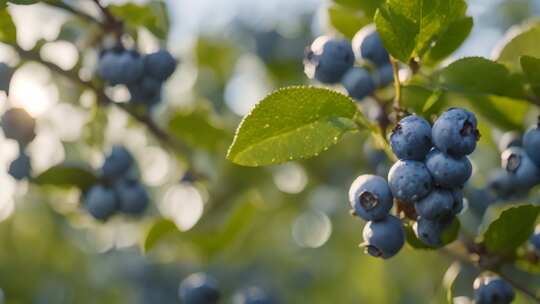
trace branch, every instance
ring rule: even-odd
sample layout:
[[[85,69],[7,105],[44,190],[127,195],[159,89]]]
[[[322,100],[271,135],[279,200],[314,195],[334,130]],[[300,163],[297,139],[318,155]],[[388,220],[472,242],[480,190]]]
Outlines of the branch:
[[[49,0],[44,0],[43,3],[47,4],[47,5],[61,9],[67,12],[77,16],[89,22],[96,24],[100,26],[103,26],[102,22],[97,19],[93,16],[89,14],[74,7],[68,5],[61,1]]]
[[[494,273],[509,283],[515,288],[525,294],[537,303],[540,303],[540,296],[536,294],[533,290],[531,290],[526,286],[516,281],[512,278],[499,270],[489,269],[471,260],[470,256],[466,256],[457,253],[446,248],[443,248],[439,251],[451,259],[461,262],[461,263],[470,265],[482,271],[489,271]]]

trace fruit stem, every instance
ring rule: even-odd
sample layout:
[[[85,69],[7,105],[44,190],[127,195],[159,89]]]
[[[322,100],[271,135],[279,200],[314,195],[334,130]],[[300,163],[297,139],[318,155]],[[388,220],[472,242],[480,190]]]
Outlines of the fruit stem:
[[[401,106],[401,85],[399,77],[399,66],[397,60],[390,56],[390,60],[393,68],[394,86],[395,90],[394,105],[394,109],[397,113],[397,117],[399,118],[401,111],[402,113]]]
[[[66,11],[67,12],[77,16],[83,19],[92,23],[94,23],[100,26],[104,25],[98,20],[91,15],[87,13],[77,9],[61,1],[49,0],[42,1],[47,5],[61,9]]]

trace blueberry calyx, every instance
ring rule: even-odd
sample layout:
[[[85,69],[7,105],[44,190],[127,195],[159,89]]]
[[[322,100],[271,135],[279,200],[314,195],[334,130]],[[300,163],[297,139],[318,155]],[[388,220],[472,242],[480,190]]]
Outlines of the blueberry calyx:
[[[368,191],[363,191],[359,196],[359,201],[362,206],[365,210],[370,210],[374,208],[379,204],[379,200],[376,194],[373,193]]]

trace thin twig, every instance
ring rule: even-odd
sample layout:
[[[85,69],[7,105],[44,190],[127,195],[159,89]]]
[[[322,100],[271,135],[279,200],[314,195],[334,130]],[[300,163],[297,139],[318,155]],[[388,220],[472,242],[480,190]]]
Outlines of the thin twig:
[[[391,62],[393,69],[394,85],[395,89],[394,106],[395,112],[396,110],[399,118],[399,116],[402,109],[401,106],[401,85],[399,77],[399,66],[397,61],[392,57],[390,57]]]
[[[87,13],[69,5],[68,5],[61,1],[49,0],[45,0],[42,2],[50,6],[58,8],[77,16],[89,22],[96,24],[100,26],[103,26],[102,22],[97,19],[93,16]]]

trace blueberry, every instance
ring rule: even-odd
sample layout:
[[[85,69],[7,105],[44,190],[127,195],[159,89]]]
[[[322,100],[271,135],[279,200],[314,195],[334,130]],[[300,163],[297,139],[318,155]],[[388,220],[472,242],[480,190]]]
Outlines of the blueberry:
[[[463,207],[463,198],[459,190],[454,191],[435,188],[428,195],[421,200],[415,203],[415,210],[420,217],[430,220],[445,218],[459,213]]]
[[[375,83],[378,88],[386,87],[394,81],[394,75],[393,66],[390,64],[385,64],[385,65],[376,69],[373,78],[374,76]]]
[[[472,174],[472,166],[468,158],[465,156],[457,158],[443,153],[438,150],[434,149],[427,155],[425,163],[436,185],[442,187],[451,189],[454,188],[462,187]]]
[[[366,26],[356,33],[353,39],[353,48],[355,52],[359,52],[357,54],[359,58],[372,62],[375,66],[383,66],[389,64],[389,57],[388,53],[384,47],[383,43],[379,34],[376,30],[374,25],[373,24]]]
[[[316,39],[308,49],[307,49],[304,62],[306,74],[311,78],[314,78],[323,83],[333,84],[339,82],[345,74],[354,64],[354,54],[350,42],[344,39],[334,39],[324,36],[323,36]]]
[[[475,279],[474,284],[474,298],[476,304],[507,304],[512,302],[515,298],[515,293],[512,287],[509,283],[502,279],[498,277],[492,276],[483,276]]]
[[[530,128],[526,132],[523,137],[523,147],[532,161],[540,168],[540,125],[535,125]]]
[[[179,297],[182,304],[215,304],[219,302],[220,297],[220,293],[218,289],[217,281],[213,278],[203,273],[194,273],[189,276],[182,281],[179,287]]]
[[[35,128],[36,124],[34,118],[29,115],[24,109],[20,108],[9,108],[3,115],[0,122],[3,131],[6,138],[15,140],[23,146],[25,146],[33,140],[36,136],[35,132]]]
[[[127,50],[116,48],[117,49],[107,50],[102,53],[99,59],[97,71],[98,75],[110,84],[112,85],[123,84],[130,84],[135,82],[143,76],[144,67],[144,63],[140,56],[140,54],[134,50]]]
[[[9,95],[9,88],[12,76],[13,76],[14,71],[13,67],[12,69],[9,65],[0,62],[0,91],[2,91],[6,92],[6,95]]]
[[[115,145],[112,149],[110,154],[106,158],[101,169],[102,173],[104,179],[110,182],[120,178],[124,176],[129,172],[131,168],[134,163],[134,160],[130,152],[123,146]]]
[[[22,151],[15,160],[12,161],[9,167],[8,173],[14,178],[17,180],[21,180],[27,178],[29,178],[31,174],[31,164],[30,159],[28,155]]]
[[[175,70],[177,65],[177,60],[166,50],[162,49],[154,53],[149,54],[143,57],[144,59],[144,73],[148,76],[158,81],[163,82],[169,78],[173,74]]]
[[[364,68],[358,67],[354,67],[348,70],[342,79],[342,83],[345,88],[350,96],[358,100],[362,100],[369,95],[374,92],[375,88],[375,83],[368,70]]]
[[[434,144],[441,152],[457,157],[465,156],[471,153],[475,150],[477,142],[480,136],[477,126],[477,121],[474,114],[464,109],[458,108],[451,108],[440,116],[435,122],[432,129],[432,137]]]
[[[387,182],[385,179],[379,176],[371,175],[360,175],[352,184],[349,191],[349,201],[356,214],[367,221],[384,219],[387,215],[392,207],[393,203],[393,197]]]
[[[521,189],[530,189],[540,181],[540,172],[536,165],[532,161],[524,150],[524,149],[517,147],[510,147],[501,154],[501,162],[502,168],[506,170],[515,180],[515,185]]]
[[[114,191],[110,188],[100,185],[95,185],[85,194],[83,203],[86,210],[95,218],[99,220],[105,220],[111,216],[116,212],[117,208],[117,199]]]
[[[404,244],[405,236],[404,229],[400,220],[392,215],[389,215],[382,220],[374,222],[375,221],[370,221],[364,226],[363,233],[363,237],[366,247],[366,252],[375,257],[381,257],[385,259],[392,257],[400,251]]]
[[[137,103],[144,104],[148,106],[152,106],[158,104],[161,99],[162,83],[159,81],[151,77],[143,76],[138,82],[131,84],[127,86],[131,96],[131,103]]]
[[[521,147],[522,145],[522,137],[520,133],[513,131],[508,131],[510,132],[505,132],[501,137],[499,141],[498,146],[499,150],[502,152],[511,147]]]
[[[406,203],[412,204],[417,201],[428,195],[432,188],[432,179],[426,167],[422,162],[407,160],[404,161],[400,160],[395,163],[390,170],[388,177],[389,185],[394,198]]]
[[[414,230],[416,235],[418,239],[428,246],[433,247],[439,247],[443,245],[443,234],[445,230],[454,218],[446,219],[436,219],[432,220],[425,218],[419,217],[417,221],[414,226]]]
[[[275,303],[269,295],[267,295],[265,291],[260,288],[256,287],[251,287],[237,293],[233,297],[232,304],[270,304]]]
[[[114,187],[118,198],[119,206],[119,211],[120,211],[126,214],[137,215],[141,215],[145,211],[149,204],[149,195],[147,191],[139,181],[126,179],[127,180],[122,180],[116,183]]]
[[[533,235],[529,238],[529,242],[534,251],[539,255],[540,255],[540,226],[538,226],[537,229]]]
[[[495,193],[498,198],[504,199],[508,199],[514,197],[519,194],[518,192],[519,186],[516,179],[515,175],[501,169],[491,172],[488,178],[487,184],[487,188],[491,190]]]
[[[420,161],[423,160],[432,147],[431,134],[431,127],[428,121],[421,117],[416,115],[410,115],[402,119],[401,119],[393,130],[390,136],[390,141],[391,147],[394,153],[399,159],[406,160],[416,160]]]
[[[494,203],[496,199],[490,190],[486,188],[480,188],[466,187],[466,196],[469,203],[469,208],[475,215],[479,216],[483,216],[487,208],[493,203]]]

